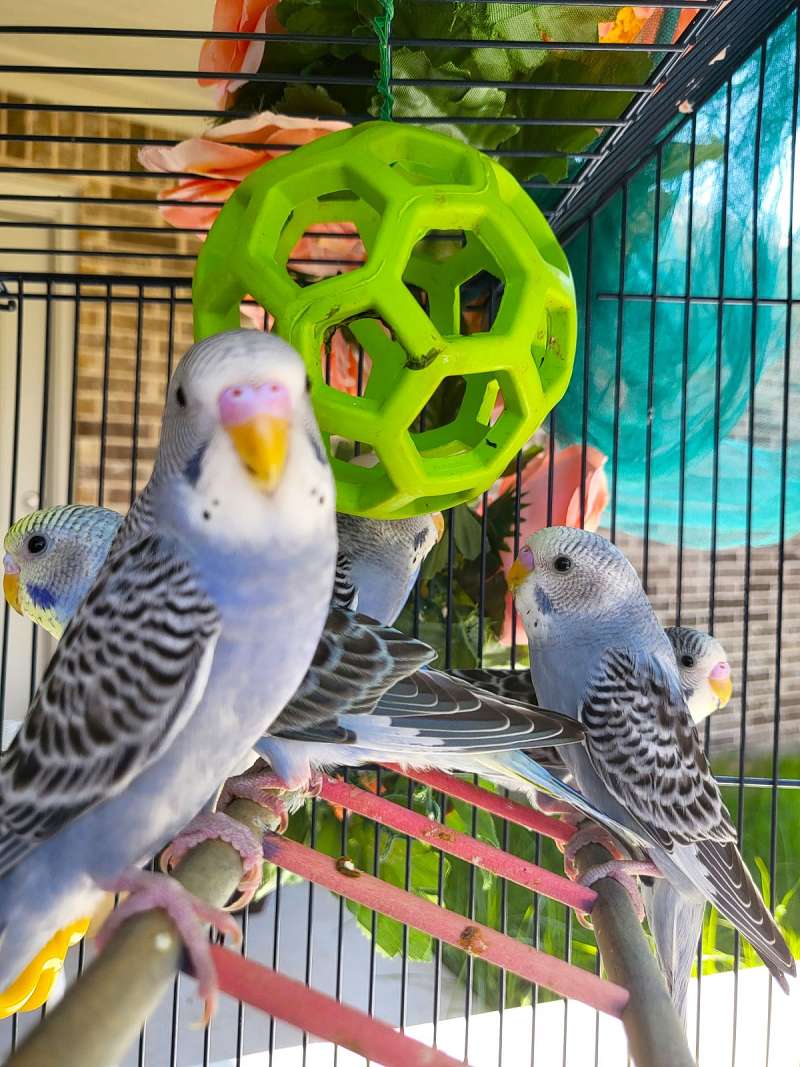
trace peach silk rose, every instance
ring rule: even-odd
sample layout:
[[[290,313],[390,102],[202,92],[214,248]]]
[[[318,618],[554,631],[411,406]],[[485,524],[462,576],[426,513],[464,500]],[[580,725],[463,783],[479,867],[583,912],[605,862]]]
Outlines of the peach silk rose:
[[[139,162],[150,172],[193,174],[160,193],[158,198],[166,202],[160,210],[166,221],[174,226],[204,231],[210,228],[224,203],[242,180],[257,168],[292,149],[282,146],[300,146],[333,132],[349,128],[349,124],[340,121],[302,119],[265,112],[247,119],[236,120],[213,127],[201,137],[189,139],[171,147],[146,147],[139,151]],[[318,260],[301,265],[305,274],[323,277],[359,265],[364,259],[364,247],[356,235],[349,239],[338,237],[302,238],[291,254],[295,260]],[[315,224],[314,229],[317,233],[355,234],[354,225],[343,221]],[[247,148],[248,143],[259,148]]]
[[[581,526],[581,497],[584,509],[584,528],[594,531],[598,529],[609,498],[608,485],[604,468],[608,457],[592,446],[586,447],[585,476],[581,494],[582,450],[581,445],[571,445],[556,452],[553,465],[552,511],[548,521],[548,482],[550,471],[549,447],[530,461],[523,470],[521,488],[523,494],[520,524],[520,544],[535,531],[548,525]],[[511,596],[507,593],[502,643],[511,645]],[[515,474],[499,480],[491,495],[498,495],[515,484]],[[502,555],[502,565],[506,575],[513,561],[513,550]],[[524,630],[518,622],[515,635],[517,643],[525,643]]]
[[[209,39],[204,42],[200,51],[198,68],[201,73],[217,72],[234,77],[211,78],[203,77],[198,79],[200,86],[214,86],[218,108],[224,109],[230,95],[249,79],[245,76],[258,72],[264,54],[265,44],[264,40]],[[213,19],[213,31],[240,33],[280,33],[284,30],[277,18],[276,11],[278,0],[216,0]],[[246,75],[236,79],[237,74]]]

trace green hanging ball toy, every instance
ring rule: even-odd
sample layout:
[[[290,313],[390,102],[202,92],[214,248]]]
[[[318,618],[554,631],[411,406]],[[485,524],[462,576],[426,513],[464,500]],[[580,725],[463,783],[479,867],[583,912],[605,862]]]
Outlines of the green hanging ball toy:
[[[197,340],[240,325],[240,301],[249,293],[274,319],[274,330],[302,353],[310,377],[315,411],[329,448],[337,485],[337,508],[343,512],[379,518],[399,518],[447,508],[476,498],[496,480],[565,392],[571,373],[576,341],[575,294],[567,259],[540,211],[508,171],[474,149],[454,139],[410,125],[371,122],[324,137],[262,166],[241,184],[219,214],[199,254],[193,285],[194,324]],[[316,223],[353,222],[367,252],[364,264],[346,273],[301,285],[286,266],[297,243]],[[363,396],[353,396],[325,383],[324,366],[336,330],[347,330],[366,354]],[[492,279],[500,300],[490,329],[467,334],[464,323],[470,281]],[[343,439],[368,455],[343,458]]]

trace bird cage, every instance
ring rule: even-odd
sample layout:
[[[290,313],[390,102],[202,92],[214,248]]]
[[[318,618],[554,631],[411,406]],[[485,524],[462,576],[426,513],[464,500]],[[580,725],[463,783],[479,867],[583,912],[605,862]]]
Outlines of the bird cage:
[[[120,14],[92,0],[57,5],[46,0],[0,29],[0,527],[37,508],[75,501],[125,512],[152,469],[165,390],[175,362],[193,341],[192,274],[205,234],[249,172],[330,133],[377,118],[440,132],[482,152],[510,171],[540,209],[568,258],[577,300],[577,350],[567,392],[512,462],[483,494],[446,512],[444,535],[427,559],[397,625],[434,646],[445,669],[526,667],[527,647],[503,578],[526,535],[543,524],[584,526],[608,535],[632,561],[662,622],[706,629],[723,643],[733,672],[734,698],[699,727],[750,869],[796,956],[800,951],[800,627],[800,361],[797,357],[798,99],[799,18],[790,0],[677,0],[641,7],[591,4],[584,0],[365,3],[254,2],[142,3]],[[403,775],[390,765],[343,773],[297,813],[271,853],[262,892],[242,915],[242,957],[216,947],[224,995],[212,1024],[199,1030],[192,980],[179,974],[117,1062],[123,1065],[298,1065],[424,1062],[417,1046],[391,1044],[398,1032],[474,1066],[626,1064],[625,991],[605,978],[595,937],[575,917],[591,900],[560,884],[559,826],[479,781]],[[702,1064],[797,1063],[793,1008],[740,937],[707,909],[689,996],[687,1030],[690,1053]],[[56,642],[6,606],[0,616],[0,708],[5,746],[19,725]],[[287,265],[302,287],[358,266],[364,245],[351,219],[330,218],[298,238]],[[369,339],[390,340],[378,322],[341,324],[319,352],[324,381],[351,396],[363,396],[372,370]],[[80,940],[53,978],[50,1001],[0,1020],[0,1055],[11,1058],[93,957],[91,941]],[[461,332],[489,330],[503,299],[502,280],[486,268],[459,287]],[[464,397],[464,383],[453,377],[420,414],[420,432],[443,428]],[[450,226],[431,235],[414,254],[442,264],[464,249],[464,234]],[[246,294],[240,308],[243,325],[270,330],[271,312]],[[345,462],[370,466],[360,442],[342,439],[330,445]],[[331,999],[389,1026],[372,1032],[359,1014],[339,1023]],[[62,1062],[83,1062],[70,1047]]]

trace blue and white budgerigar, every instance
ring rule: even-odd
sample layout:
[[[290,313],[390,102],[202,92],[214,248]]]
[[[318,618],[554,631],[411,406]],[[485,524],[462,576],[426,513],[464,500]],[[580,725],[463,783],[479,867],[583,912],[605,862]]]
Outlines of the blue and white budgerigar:
[[[393,625],[411,593],[424,560],[443,535],[444,521],[441,512],[397,520],[378,520],[339,513],[336,518],[340,552],[349,560],[351,578],[358,595],[357,610],[385,625]]]
[[[647,879],[641,883],[641,894],[660,967],[679,1017],[685,1022],[688,987],[702,929],[705,901],[703,897],[683,894],[666,879]],[[716,711],[726,706],[732,694],[731,670],[723,646],[709,634],[686,627],[674,626],[665,630],[673,649],[683,694],[693,720],[698,725]],[[489,691],[530,703],[537,703],[530,670],[467,669],[455,672],[460,676]],[[554,747],[537,752],[536,761],[560,775],[569,775],[563,761],[561,748]]]
[[[786,975],[795,975],[797,968],[785,941],[756,888],[738,850],[736,832],[708,764],[686,703],[672,645],[660,626],[632,566],[615,546],[600,535],[567,527],[542,529],[528,538],[508,576],[529,643],[533,686],[544,705],[576,717],[586,730],[583,744],[565,747],[562,756],[580,790],[592,805],[640,834],[647,843],[641,854],[686,902],[700,907],[708,900],[749,941],[783,988],[788,990]],[[632,870],[641,872],[648,866],[636,860]]]
[[[66,628],[24,722],[0,764],[0,986],[6,985],[58,928],[91,911],[105,890],[133,892],[117,915],[156,905],[168,909],[193,956],[203,995],[212,994],[213,976],[191,899],[174,880],[138,870],[208,803],[291,697],[311,663],[331,601],[336,551],[333,480],[306,390],[306,374],[300,357],[280,339],[254,331],[234,331],[199,342],[183,357],[170,384],[153,475],[120,528],[93,585]],[[260,846],[239,823],[219,832],[243,851]]]
[[[682,626],[671,626],[665,630],[673,649],[680,677],[683,694],[693,720],[698,725],[715,712],[726,707],[732,695],[733,689],[731,670],[727,655],[721,643],[710,634],[695,629]]]

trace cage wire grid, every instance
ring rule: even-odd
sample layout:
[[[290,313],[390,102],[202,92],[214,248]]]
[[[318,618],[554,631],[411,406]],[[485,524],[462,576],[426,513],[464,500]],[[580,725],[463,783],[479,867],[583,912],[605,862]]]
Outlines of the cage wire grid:
[[[628,551],[666,619],[735,634],[738,728],[733,732],[716,718],[705,724],[705,742],[713,756],[735,741],[737,752],[720,775],[749,860],[748,821],[766,796],[769,811],[768,884],[771,907],[779,903],[780,801],[800,786],[796,763],[784,757],[782,705],[791,705],[800,689],[790,652],[800,553],[787,534],[787,498],[797,381],[793,254],[798,96],[796,13],[783,25],[794,39],[794,78],[787,94],[788,198],[783,288],[760,277],[758,196],[769,38],[793,4],[674,0],[656,7],[698,12],[677,43],[648,45],[547,42],[548,50],[647,49],[657,60],[645,83],[628,86],[633,100],[618,118],[573,120],[603,129],[594,145],[573,155],[567,181],[525,181],[566,243],[576,278],[582,326],[572,409],[556,409],[545,428],[555,441],[569,415],[581,453],[581,484],[588,478],[596,410],[589,398],[597,342],[612,346],[615,359],[609,394],[614,415],[608,468],[612,499],[603,528]],[[53,78],[76,76],[97,87],[97,104],[54,103],[9,93],[0,102],[4,120],[0,177],[80,181],[80,192],[12,191],[0,185],[0,226],[8,236],[0,249],[0,334],[3,362],[1,508],[5,526],[29,506],[74,499],[124,508],[147,477],[162,395],[174,361],[191,341],[191,270],[195,257],[195,227],[164,227],[153,190],[192,173],[160,174],[136,169],[135,149],[177,143],[162,132],[169,119],[217,118],[214,109],[125,106],[103,103],[104,77],[194,79],[198,71],[8,63],[0,73]],[[651,532],[653,423],[647,420],[640,536],[634,537],[618,522],[619,464],[628,428],[619,412],[628,326],[644,339],[647,410],[652,410],[664,308],[677,310],[681,377],[677,538],[674,554],[665,558]],[[280,1026],[233,1004],[234,1029],[217,1020],[201,1035],[188,1034],[183,995],[188,984],[177,978],[171,1002],[145,1028],[127,1064],[243,1062],[254,1048],[280,1064]],[[684,537],[687,441],[693,422],[687,387],[698,309],[707,308],[714,337],[712,492],[708,549],[701,565]],[[724,480],[720,460],[726,315],[743,314],[735,322],[749,346],[745,383],[748,400],[741,422],[746,458],[744,486],[748,524],[743,547],[733,558],[716,531]],[[764,315],[782,316],[782,350],[771,377],[780,450],[778,535],[771,555],[753,544],[751,517],[762,489],[754,466],[762,385],[755,354],[766,330]],[[731,131],[744,117],[736,108],[743,62],[756,63],[752,164],[749,287],[730,286],[732,170]],[[704,164],[697,156],[702,105],[715,102],[723,118],[722,205],[713,259],[717,284],[697,291],[700,215],[708,206],[693,207]],[[30,697],[51,648],[51,639],[13,618],[5,605],[0,663],[0,707],[7,718]],[[479,1009],[494,1006],[498,1013],[493,1061],[545,1063],[536,1034],[543,1007],[534,989],[526,1052],[508,1047],[508,976],[496,974],[490,1004],[473,988],[475,961],[466,955],[461,995],[463,1053],[467,1055]],[[12,41],[47,34],[72,37],[156,39],[263,38],[270,46],[317,41],[313,35],[233,34],[165,28],[8,26],[0,29]],[[555,912],[534,894],[530,902],[530,931],[537,947],[546,941],[566,959],[582,953],[582,965],[600,967],[573,929],[570,910]],[[663,185],[677,143],[689,162],[680,191],[684,235],[679,266],[664,280],[663,199],[675,192]],[[457,589],[458,552],[452,513],[445,537],[446,612],[436,637],[447,667],[463,664]],[[251,914],[243,915],[243,952],[279,968],[286,953],[289,886],[277,871],[269,933],[253,947]],[[321,954],[313,931],[326,895],[308,883],[300,977],[315,983]],[[408,1024],[415,974],[410,930],[402,927],[398,1005],[389,1022]],[[480,662],[486,647],[487,497],[481,515],[480,579],[472,653]],[[430,1010],[434,1042],[445,1022],[445,952],[433,944]],[[630,228],[633,209],[650,217],[649,273],[633,278]],[[364,1008],[377,1013],[383,964],[376,946],[379,919],[372,913]],[[743,1062],[738,938],[734,939],[730,1063]],[[338,899],[333,994],[347,999],[346,910]],[[699,973],[693,1042],[698,1056],[707,1048],[702,1018],[707,983]],[[419,584],[406,617],[414,634],[431,637]],[[2,1024],[4,1048],[12,1048],[37,1018],[18,1015]],[[463,906],[472,919],[481,904],[477,872],[470,866]],[[376,874],[392,835],[375,823],[370,859]],[[524,467],[516,463],[514,549],[519,548]],[[508,931],[511,888],[504,881],[497,887],[498,927]],[[569,1061],[573,1004],[563,1001],[561,1061]],[[415,861],[410,839],[402,837],[401,883],[411,886]],[[391,48],[454,45],[454,41],[392,37]],[[322,803],[314,800],[309,819],[309,843],[320,844]],[[547,519],[554,514],[555,449],[548,454]],[[305,84],[303,75],[258,73],[253,81]],[[445,859],[439,854],[433,898],[445,902]],[[754,771],[747,756],[755,734],[768,756]],[[743,619],[734,627],[727,585],[733,578]],[[593,1061],[603,1062],[600,1016],[594,1019]],[[547,862],[550,845],[536,837],[529,858]],[[531,84],[530,91],[573,92],[585,86]],[[472,807],[465,828],[477,837],[482,816]],[[311,1060],[312,1046],[305,1032],[300,1039],[301,1063]],[[345,852],[351,817],[344,812],[338,832]],[[398,786],[410,807],[417,788],[407,779]],[[426,79],[392,79],[391,88],[423,86]],[[499,828],[500,846],[510,848],[513,832],[505,822]],[[530,119],[544,128],[569,124],[561,117]],[[755,701],[769,705],[753,728],[749,723]],[[84,964],[82,944],[67,965],[72,973]],[[755,661],[768,636],[770,668]],[[765,1063],[775,1062],[769,1035],[761,1051]],[[504,46],[535,50],[542,42],[512,41]],[[770,984],[766,1002],[768,1036],[774,1004]],[[437,128],[437,118],[397,117]],[[374,787],[380,792],[388,773],[377,767]],[[447,798],[433,794],[429,802],[444,812]],[[467,89],[476,82],[447,81],[449,87]],[[218,202],[199,201],[187,207],[200,211]],[[488,40],[468,42],[471,47],[498,47]],[[511,644],[507,662],[517,665],[517,648]],[[620,85],[599,85],[596,92],[619,91]],[[97,123],[69,133],[76,121]],[[364,386],[364,353],[357,376]]]

